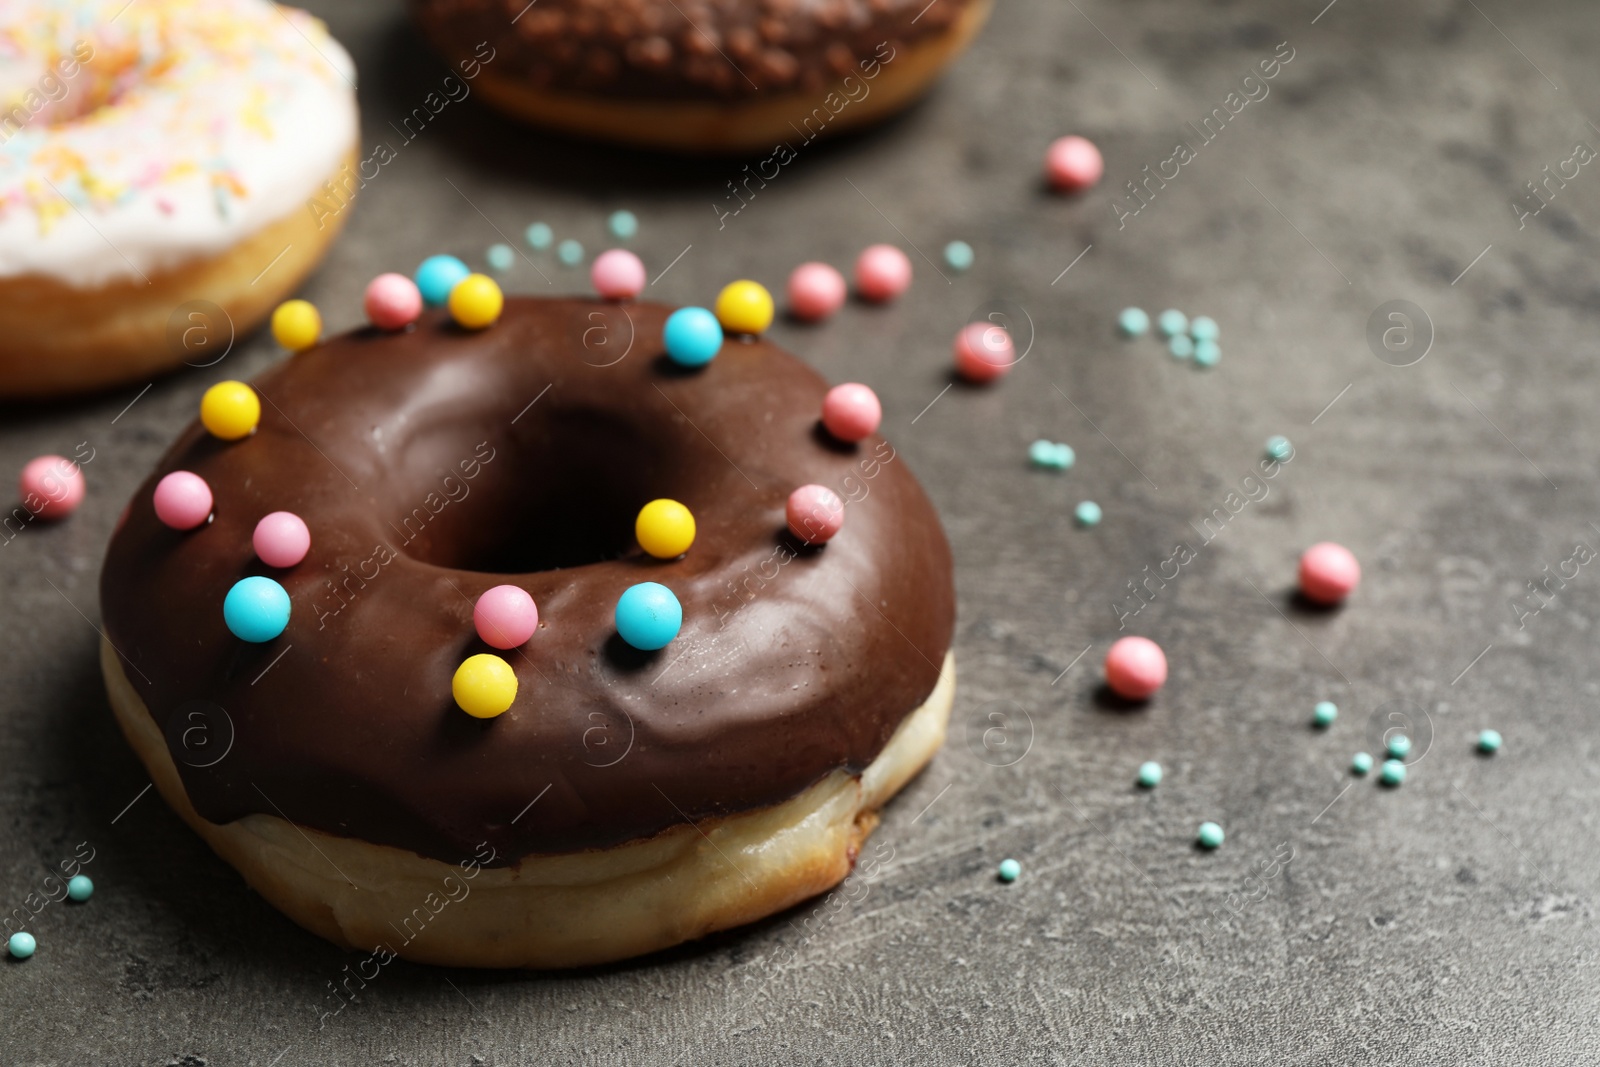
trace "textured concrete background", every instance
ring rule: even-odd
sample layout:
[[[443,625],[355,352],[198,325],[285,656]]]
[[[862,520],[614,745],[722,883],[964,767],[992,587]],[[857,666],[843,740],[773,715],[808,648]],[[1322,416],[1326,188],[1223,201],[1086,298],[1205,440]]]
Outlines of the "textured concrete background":
[[[978,46],[913,114],[864,138],[807,148],[738,215],[717,221],[738,162],[687,165],[549,140],[500,121],[471,101],[451,105],[367,187],[346,234],[306,291],[335,330],[356,324],[364,281],[443,249],[480,263],[485,246],[538,218],[598,249],[609,209],[636,210],[643,254],[661,300],[704,303],[736,275],[778,285],[802,257],[844,264],[869,240],[912,244],[932,258],[954,237],[975,245],[977,266],[947,280],[923,257],[909,298],[881,311],[852,306],[822,328],[775,327],[777,337],[832,378],[872,382],[887,408],[886,432],[936,498],[957,552],[961,680],[950,744],[887,813],[859,872],[837,893],[755,927],[630,965],[559,976],[444,971],[393,963],[341,1012],[329,988],[354,960],[300,931],[251,894],[159,801],[111,722],[96,667],[96,578],[105,541],[123,502],[214,380],[252,375],[279,358],[268,339],[248,338],[217,366],[87,402],[0,413],[0,470],[88,441],[90,501],[66,524],[32,527],[0,548],[0,904],[15,907],[85,840],[98,890],[88,906],[49,905],[37,918],[38,956],[0,967],[0,1057],[6,1064],[1063,1063],[1569,1064],[1597,1057],[1595,655],[1600,579],[1591,565],[1520,620],[1511,603],[1583,545],[1600,550],[1594,359],[1600,327],[1600,169],[1588,164],[1522,229],[1511,206],[1527,182],[1600,141],[1596,19],[1589,4],[1474,0],[1259,2],[1005,0]],[[366,141],[376,143],[445,76],[391,5],[349,3],[322,11],[359,62]],[[1185,542],[1198,554],[1127,626],[1167,648],[1172,681],[1145,710],[1106,708],[1094,695],[1127,584]],[[1140,214],[1117,224],[1118,188],[1159,160],[1283,41],[1295,58]],[[946,388],[950,337],[1000,298],[1034,331],[1031,353],[997,389]],[[1211,313],[1223,326],[1224,362],[1206,374],[1110,330],[1125,304]],[[1367,570],[1355,602],[1333,614],[1306,612],[1288,597],[1298,550],[1325,537],[1352,546]],[[1079,200],[1051,198],[1036,179],[1044,144],[1068,130],[1088,134],[1106,151],[1107,182]],[[1368,349],[1368,316],[1396,298],[1422,306],[1436,335],[1422,362],[1395,368]],[[1374,750],[1391,710],[1411,715],[1423,753],[1399,791],[1348,776],[1350,754]],[[1294,440],[1296,456],[1207,546],[1192,524],[1238,490],[1274,432]],[[582,291],[587,275],[540,256],[507,278],[518,292]],[[1028,469],[1025,447],[1038,436],[1072,443],[1079,462],[1066,476]],[[1190,844],[1204,818],[1228,828],[1225,848],[1205,855]],[[1073,529],[1069,509],[1089,497],[1106,508],[1098,530]],[[1160,790],[1141,794],[1131,780],[1145,758],[1167,765]],[[1471,740],[1488,725],[1507,736],[1497,758],[1475,756]],[[1319,698],[1344,709],[1331,731],[1307,725]],[[1008,888],[992,872],[1005,855],[1024,865]]]

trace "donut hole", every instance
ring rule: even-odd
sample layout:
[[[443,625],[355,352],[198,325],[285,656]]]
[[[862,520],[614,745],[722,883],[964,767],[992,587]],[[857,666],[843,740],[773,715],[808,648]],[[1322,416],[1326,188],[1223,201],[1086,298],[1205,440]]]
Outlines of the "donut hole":
[[[89,61],[80,64],[67,52],[41,63],[36,71],[32,71],[28,91],[21,96],[22,106],[32,113],[33,121],[55,128],[84,121],[101,111],[115,106],[150,74],[138,48],[129,43],[96,40]]]
[[[476,464],[477,474],[469,479],[470,464],[443,480],[435,463],[415,472],[417,506],[394,524],[403,537],[399,549],[411,558],[442,567],[490,574],[522,574],[576,567],[642,554],[633,534],[638,511],[653,498],[672,494],[664,476],[675,468],[674,451],[666,442],[652,440],[638,428],[590,411],[559,416],[539,423],[526,418],[515,437],[488,441],[493,458]],[[485,456],[489,449],[468,444],[413,449],[431,456],[450,455]]]

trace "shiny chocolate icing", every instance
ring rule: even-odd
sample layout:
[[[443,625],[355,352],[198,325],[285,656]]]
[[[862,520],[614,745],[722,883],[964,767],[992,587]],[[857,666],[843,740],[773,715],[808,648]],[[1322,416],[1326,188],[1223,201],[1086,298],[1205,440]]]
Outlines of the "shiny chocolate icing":
[[[477,59],[498,79],[513,81],[533,90],[557,90],[612,98],[742,100],[785,93],[825,93],[848,76],[847,92],[864,92],[883,67],[892,65],[902,49],[950,33],[973,0],[677,0],[497,0],[411,0],[422,30],[453,60]]]
[[[219,824],[256,812],[455,863],[488,841],[502,865],[523,856],[612,847],[689,821],[781,803],[835,769],[862,770],[933,688],[954,627],[953,563],[935,511],[902,458],[879,436],[851,446],[831,440],[817,423],[826,383],[811,369],[763,339],[730,339],[710,366],[686,372],[662,355],[663,305],[512,298],[492,328],[466,333],[435,311],[406,333],[359,330],[292,357],[256,382],[264,412],[253,437],[227,443],[189,426],[136,494],[110,544],[100,584],[105,627],[131,682],[165,733],[188,795],[200,815]],[[520,681],[515,705],[496,720],[474,720],[453,704],[451,674],[466,656],[491,650],[474,634],[472,603],[483,590],[508,581],[528,589],[540,607],[540,629],[520,651],[502,652]],[[685,608],[682,633],[660,653],[639,653],[617,638],[612,611],[623,589],[649,579],[673,588]],[[225,629],[221,602],[233,582],[253,573],[276,577],[293,599],[288,630],[267,644],[242,643]],[[646,557],[632,539],[636,511],[657,496],[681,500],[696,516],[698,535],[687,556],[669,562]],[[803,548],[785,531],[785,498],[803,483],[825,484],[847,501],[844,530],[823,548]],[[176,468],[199,473],[215,493],[214,521],[190,533],[162,526],[151,505],[155,482]],[[274,509],[298,513],[312,530],[309,556],[287,571],[265,567],[250,547],[255,522]],[[203,720],[232,738],[225,756],[198,758],[184,726],[196,707],[212,709]]]

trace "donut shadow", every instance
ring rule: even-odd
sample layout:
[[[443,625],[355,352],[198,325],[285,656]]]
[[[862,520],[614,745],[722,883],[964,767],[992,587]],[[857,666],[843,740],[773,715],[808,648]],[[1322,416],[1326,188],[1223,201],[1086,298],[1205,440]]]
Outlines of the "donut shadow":
[[[991,391],[1003,378],[997,378],[986,381],[980,381],[968,378],[962,375],[956,369],[952,368],[944,376],[944,380],[951,385],[973,393],[981,393]]]
[[[809,559],[817,557],[826,551],[828,547],[827,542],[812,544],[803,541],[785,526],[774,529],[772,541],[775,546],[787,548],[795,559]]]
[[[1045,174],[1041,174],[1034,180],[1034,187],[1036,195],[1044,197],[1047,201],[1057,201],[1068,205],[1082,202],[1098,183],[1094,183],[1081,189],[1061,189],[1053,186]]]
[[[709,364],[697,366],[690,366],[679,363],[663,352],[652,361],[652,370],[661,377],[674,380],[685,380],[694,378],[705,372]]]
[[[660,655],[660,650],[649,651],[638,649],[628,644],[619,633],[613,632],[607,640],[602,650],[602,655],[608,666],[618,671],[627,672],[637,671],[657,661]]]
[[[1343,609],[1343,603],[1327,604],[1312,600],[1297,588],[1291,588],[1282,594],[1281,599],[1286,607],[1301,616],[1315,618],[1333,616]]]
[[[1119,695],[1106,682],[1100,682],[1093,691],[1090,699],[1095,707],[1103,711],[1124,714],[1147,710],[1151,703],[1150,699],[1136,700]]]
[[[861,450],[858,442],[848,442],[834,436],[828,431],[820,418],[813,425],[811,436],[816,443],[834,453],[846,456],[854,456],[859,454]]]

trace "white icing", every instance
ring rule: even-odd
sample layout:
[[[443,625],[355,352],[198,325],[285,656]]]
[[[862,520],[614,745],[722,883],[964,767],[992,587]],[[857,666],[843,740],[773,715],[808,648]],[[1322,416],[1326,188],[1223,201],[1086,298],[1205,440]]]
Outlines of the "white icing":
[[[358,131],[353,62],[318,19],[262,0],[0,0],[0,276],[42,275],[85,289],[130,279],[137,282],[196,258],[213,256],[308,204],[355,146]],[[74,74],[74,49],[83,56],[85,42],[94,54]]]

